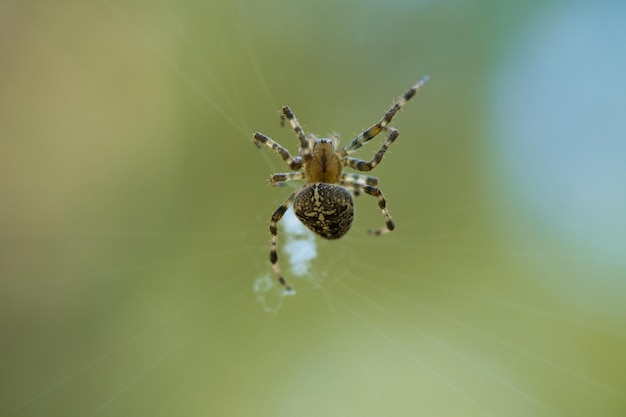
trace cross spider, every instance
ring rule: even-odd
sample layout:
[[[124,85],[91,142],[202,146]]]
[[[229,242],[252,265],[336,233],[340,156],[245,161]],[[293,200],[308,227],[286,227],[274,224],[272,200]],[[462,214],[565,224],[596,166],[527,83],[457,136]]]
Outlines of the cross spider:
[[[271,238],[270,261],[279,281],[288,293],[293,291],[284,278],[278,265],[277,246],[277,224],[292,203],[294,212],[301,222],[316,234],[326,239],[337,239],[346,234],[351,225],[354,215],[352,194],[358,195],[362,192],[377,198],[379,207],[385,220],[385,226],[376,230],[367,230],[372,235],[382,235],[394,230],[394,224],[386,205],[386,201],[382,192],[377,186],[378,178],[362,174],[341,172],[346,166],[359,171],[370,171],[376,167],[389,147],[399,135],[398,130],[388,126],[394,116],[415,94],[427,81],[429,77],[425,76],[414,85],[397,101],[393,104],[380,121],[358,135],[345,147],[337,150],[338,138],[335,134],[328,138],[318,138],[311,134],[306,135],[291,109],[287,106],[282,107],[281,118],[281,126],[286,118],[297,135],[300,142],[299,156],[292,156],[289,151],[268,136],[258,132],[254,134],[253,140],[259,149],[262,143],[281,156],[294,172],[280,173],[273,174],[270,178],[270,185],[281,185],[288,181],[304,179],[308,182],[291,193],[272,215],[269,226]],[[358,149],[383,131],[389,135],[378,151],[370,161],[350,157],[349,154]]]

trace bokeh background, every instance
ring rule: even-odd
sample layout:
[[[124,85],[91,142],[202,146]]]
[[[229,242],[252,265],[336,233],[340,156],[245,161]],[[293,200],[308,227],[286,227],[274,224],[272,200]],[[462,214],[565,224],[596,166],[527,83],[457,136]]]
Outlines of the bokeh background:
[[[622,416],[626,414],[626,10],[621,1],[282,1],[4,1],[0,12],[0,416]],[[288,170],[278,156],[252,145],[251,134],[260,130],[296,152],[296,137],[278,124],[279,107],[289,103],[307,131],[323,135],[337,131],[345,142],[378,120],[393,101],[425,73],[432,79],[393,121],[401,135],[376,171],[397,225],[395,233],[376,239],[363,232],[383,223],[373,198],[357,197],[357,217],[349,236],[334,242],[316,240],[316,255],[304,276],[296,277],[280,252],[283,267],[298,295],[284,298],[270,275],[268,217],[292,189],[267,187],[269,174]],[[360,150],[358,156],[370,159],[381,140]]]

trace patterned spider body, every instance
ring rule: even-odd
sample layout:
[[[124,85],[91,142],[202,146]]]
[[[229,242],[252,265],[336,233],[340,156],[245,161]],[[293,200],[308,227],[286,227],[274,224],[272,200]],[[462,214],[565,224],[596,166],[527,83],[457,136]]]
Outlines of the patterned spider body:
[[[415,94],[427,81],[428,77],[424,77],[413,86],[388,110],[380,121],[358,135],[345,147],[337,149],[338,138],[317,138],[313,135],[306,135],[291,109],[287,106],[282,107],[281,124],[287,119],[298,137],[300,144],[300,152],[298,156],[292,156],[289,151],[272,139],[261,133],[255,133],[253,139],[258,148],[263,144],[277,153],[294,172],[272,174],[270,181],[271,185],[281,185],[288,181],[305,179],[307,183],[291,193],[272,215],[269,226],[271,238],[270,261],[279,281],[287,291],[292,291],[283,276],[278,265],[277,244],[277,223],[291,205],[300,221],[316,234],[326,239],[338,239],[345,235],[350,228],[354,217],[354,207],[352,195],[367,194],[376,198],[385,221],[385,227],[368,232],[374,235],[382,235],[392,231],[395,227],[386,205],[386,201],[382,192],[377,186],[378,178],[362,174],[342,172],[344,167],[349,167],[358,171],[370,171],[380,163],[384,154],[399,135],[397,130],[388,126],[394,116]],[[350,157],[349,154],[355,151],[382,132],[387,133],[387,138],[372,159],[368,161]]]
[[[348,190],[340,185],[324,183],[316,183],[306,187],[300,192],[296,196],[293,203],[294,212],[301,222],[315,233],[324,238],[329,239],[338,239],[347,233],[352,223],[354,216],[354,209],[352,196]]]

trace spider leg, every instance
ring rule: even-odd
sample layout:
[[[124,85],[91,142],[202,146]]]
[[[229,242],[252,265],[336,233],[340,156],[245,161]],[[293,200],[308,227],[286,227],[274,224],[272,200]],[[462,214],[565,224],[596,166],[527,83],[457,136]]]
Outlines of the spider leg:
[[[362,174],[343,172],[341,176],[340,185],[344,186],[349,187],[353,185],[367,185],[376,186],[378,183],[378,178],[376,177],[366,175]]]
[[[290,194],[271,216],[269,227],[271,238],[270,261],[278,280],[288,294],[294,293],[293,289],[288,285],[282,274],[278,264],[277,245],[277,223],[280,221],[287,210],[291,205],[297,193],[301,191],[304,186],[303,186]]]
[[[368,233],[374,235],[380,235],[387,234],[395,228],[392,218],[386,206],[386,201],[382,192],[380,189],[374,186],[367,185],[363,185],[354,183],[346,186],[353,190],[356,195],[360,194],[361,191],[369,195],[376,197],[378,201],[378,205],[381,211],[385,221],[386,225],[379,229],[372,230],[368,230]]]
[[[282,108],[281,119],[281,125],[284,125],[284,119],[286,118],[290,123],[294,131],[297,135],[299,139],[300,143],[300,151],[301,155],[305,162],[307,162],[312,158],[310,146],[306,136],[300,124],[292,111],[287,105]]]
[[[362,189],[363,185],[364,184],[359,184],[354,182],[348,181],[342,181],[341,180],[340,185],[347,189],[352,195],[353,197],[357,197],[360,196],[363,191]]]
[[[276,173],[272,175],[269,180],[270,185],[277,186],[281,186],[285,185],[285,182],[290,181],[304,179],[305,177],[305,173],[301,171],[296,172],[280,173]]]
[[[346,157],[343,162],[354,169],[361,171],[370,171],[379,164],[383,156],[390,146],[395,140],[399,134],[398,130],[387,126],[384,130],[389,131],[389,135],[381,147],[374,156],[371,161],[367,161],[356,158],[350,157]],[[368,184],[371,185],[377,185],[375,184]]]
[[[281,156],[282,158],[292,170],[299,170],[302,166],[302,158],[298,156],[294,157],[290,154],[288,150],[282,146],[272,139],[262,133],[256,132],[253,137],[253,142],[260,148],[260,142]]]
[[[393,104],[380,121],[363,132],[356,137],[347,145],[340,151],[345,155],[360,148],[364,144],[380,133],[390,123],[394,116],[415,94],[428,80],[428,76],[425,76],[409,89],[398,101]]]

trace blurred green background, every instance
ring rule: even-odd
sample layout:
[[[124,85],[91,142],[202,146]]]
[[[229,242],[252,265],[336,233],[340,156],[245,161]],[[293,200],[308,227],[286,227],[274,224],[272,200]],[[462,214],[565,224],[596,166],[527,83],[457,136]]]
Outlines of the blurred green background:
[[[4,1],[0,5],[0,416],[590,416],[623,416],[626,412],[626,83],[626,7],[619,1],[310,1]],[[392,102],[425,73],[432,78],[392,123],[401,135],[375,171],[397,226],[395,233],[376,239],[363,231],[383,224],[374,199],[359,196],[354,229],[340,241],[317,241],[317,254],[306,277],[294,277],[281,251],[282,267],[299,294],[282,299],[278,287],[255,290],[254,284],[273,279],[269,258],[268,217],[292,189],[266,187],[269,174],[288,170],[278,156],[251,144],[252,132],[261,131],[296,152],[295,134],[278,126],[279,107],[289,103],[307,131],[323,135],[337,131],[345,142],[378,120]],[[356,155],[369,160],[381,143],[378,139]]]

